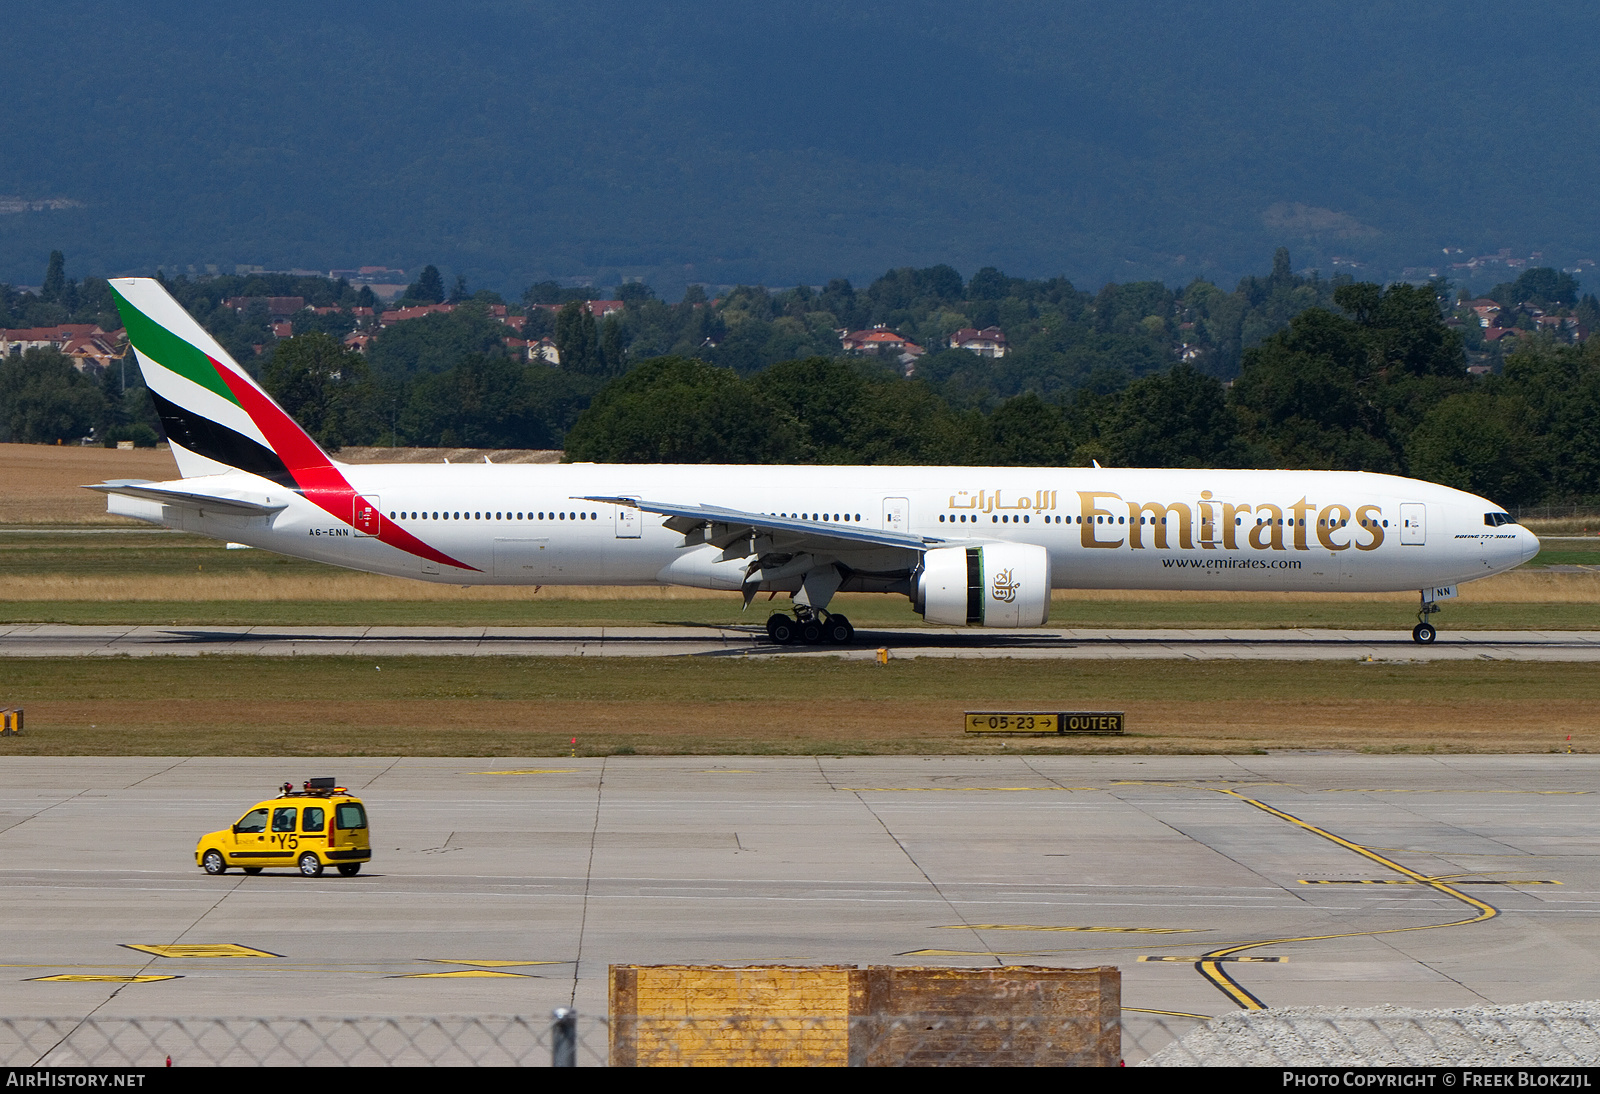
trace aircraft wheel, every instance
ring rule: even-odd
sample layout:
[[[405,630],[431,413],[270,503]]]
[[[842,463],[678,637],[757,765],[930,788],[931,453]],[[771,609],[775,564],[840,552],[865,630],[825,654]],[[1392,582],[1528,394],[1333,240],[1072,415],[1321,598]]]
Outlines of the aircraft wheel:
[[[1434,642],[1437,633],[1434,627],[1427,623],[1419,623],[1413,630],[1412,635],[1415,642],[1421,644],[1430,644]]]
[[[822,642],[824,635],[823,625],[813,617],[800,624],[800,641],[807,645],[815,645]]]
[[[824,627],[825,636],[828,642],[837,645],[846,645],[852,642],[854,637],[853,627],[847,618],[841,615],[830,615]]]
[[[789,616],[778,614],[768,619],[768,633],[772,641],[781,645],[793,644],[799,637],[800,626],[798,622]]]

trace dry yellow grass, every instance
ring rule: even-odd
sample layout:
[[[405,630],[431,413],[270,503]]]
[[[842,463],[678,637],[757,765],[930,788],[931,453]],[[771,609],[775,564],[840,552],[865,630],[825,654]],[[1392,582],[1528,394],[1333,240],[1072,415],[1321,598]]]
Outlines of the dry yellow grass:
[[[105,496],[81,488],[86,485],[116,478],[169,479],[178,475],[171,453],[164,449],[119,450],[94,447],[0,444],[0,524],[111,524],[136,525],[140,522],[107,516]]]
[[[330,570],[320,575],[277,575],[255,571],[235,574],[133,575],[24,575],[0,577],[0,601],[230,601],[253,602],[292,601],[390,601],[679,600],[726,599],[732,595],[691,588],[652,586],[547,586],[537,591],[533,587],[440,585],[408,579]],[[1391,603],[1410,606],[1416,602],[1416,593],[1313,593],[1080,590],[1056,590],[1052,602],[1211,603]],[[1459,587],[1463,603],[1600,603],[1600,573],[1508,573]],[[847,605],[854,597],[845,594],[838,601]]]

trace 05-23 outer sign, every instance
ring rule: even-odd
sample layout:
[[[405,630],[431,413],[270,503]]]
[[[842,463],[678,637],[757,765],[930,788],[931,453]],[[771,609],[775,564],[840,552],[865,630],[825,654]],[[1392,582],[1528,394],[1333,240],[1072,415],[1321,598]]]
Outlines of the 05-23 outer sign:
[[[1078,734],[1122,734],[1125,728],[1124,712],[1118,711],[967,711],[965,715],[965,730],[969,733]]]

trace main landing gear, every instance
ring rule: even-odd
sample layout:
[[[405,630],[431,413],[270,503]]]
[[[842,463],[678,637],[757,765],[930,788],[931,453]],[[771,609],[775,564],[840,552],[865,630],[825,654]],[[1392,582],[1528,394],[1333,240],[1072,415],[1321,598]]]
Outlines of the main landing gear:
[[[816,645],[826,642],[835,645],[846,645],[853,642],[854,628],[845,616],[797,606],[795,616],[779,613],[770,616],[766,625],[768,634],[772,641],[781,645],[803,644]]]

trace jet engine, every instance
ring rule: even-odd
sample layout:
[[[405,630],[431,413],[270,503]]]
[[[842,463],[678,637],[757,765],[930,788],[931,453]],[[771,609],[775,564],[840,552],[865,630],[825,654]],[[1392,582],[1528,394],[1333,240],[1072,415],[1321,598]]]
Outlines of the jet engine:
[[[929,623],[994,627],[1031,627],[1044,625],[1048,618],[1051,590],[1051,570],[1048,552],[1041,546],[1026,544],[987,544],[976,547],[953,547],[928,550],[913,578],[913,606]]]

